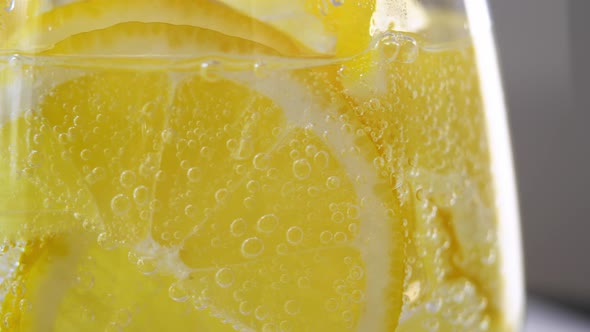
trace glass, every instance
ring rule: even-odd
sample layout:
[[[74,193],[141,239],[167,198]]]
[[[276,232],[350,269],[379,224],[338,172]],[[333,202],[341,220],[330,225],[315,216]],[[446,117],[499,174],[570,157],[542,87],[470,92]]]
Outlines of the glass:
[[[524,306],[517,206],[503,99],[486,1],[342,0],[87,0],[11,0],[0,14],[0,269],[0,325],[10,331],[424,331],[518,331]]]

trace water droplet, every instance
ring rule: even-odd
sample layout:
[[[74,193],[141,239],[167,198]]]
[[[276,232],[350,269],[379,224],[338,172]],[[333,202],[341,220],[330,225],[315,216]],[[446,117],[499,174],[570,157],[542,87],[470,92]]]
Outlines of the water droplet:
[[[227,288],[231,286],[233,284],[234,280],[234,274],[232,270],[228,268],[221,268],[216,272],[215,279],[218,286],[222,288]]]
[[[276,228],[278,226],[279,220],[277,216],[273,214],[268,214],[259,218],[257,222],[257,229],[259,232],[266,233],[272,233]]]
[[[243,218],[238,218],[233,221],[230,225],[230,231],[233,236],[238,237],[243,236],[246,230],[246,223]]]
[[[304,236],[304,232],[300,227],[296,226],[292,226],[287,230],[286,237],[287,241],[292,245],[296,245],[300,244],[303,240]]]
[[[128,197],[122,194],[118,194],[113,197],[111,201],[111,208],[113,212],[117,215],[121,216],[127,214],[130,208],[130,202]]]
[[[306,179],[310,176],[312,168],[307,159],[298,159],[293,163],[292,170],[294,175],[297,179],[302,180]]]
[[[264,244],[262,240],[256,237],[252,237],[243,241],[241,247],[241,251],[242,255],[246,258],[253,258],[259,256],[264,250]]]
[[[189,298],[189,293],[184,284],[182,281],[180,281],[173,283],[169,288],[169,295],[174,301],[179,302],[186,302]]]
[[[98,245],[102,248],[106,250],[111,250],[116,248],[117,247],[117,243],[108,233],[104,232],[98,235],[97,240]]]
[[[143,185],[139,185],[141,186],[136,187],[133,192],[133,197],[136,204],[141,206],[147,204],[147,203],[149,199],[149,192],[147,187]]]

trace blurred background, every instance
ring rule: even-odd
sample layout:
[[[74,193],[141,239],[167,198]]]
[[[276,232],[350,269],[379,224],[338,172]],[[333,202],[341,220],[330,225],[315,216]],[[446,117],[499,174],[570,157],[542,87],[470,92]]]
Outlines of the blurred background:
[[[539,318],[526,331],[590,331],[590,323],[586,326],[582,321],[590,322],[590,211],[590,35],[590,0],[488,0],[494,24],[508,106],[519,189],[524,241],[527,286],[530,298],[529,318]],[[580,324],[570,330],[553,326],[547,315],[563,313],[568,309],[566,316]]]

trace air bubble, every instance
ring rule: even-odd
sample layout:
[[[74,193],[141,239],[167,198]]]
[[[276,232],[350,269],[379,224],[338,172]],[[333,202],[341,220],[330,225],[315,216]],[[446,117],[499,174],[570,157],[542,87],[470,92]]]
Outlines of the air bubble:
[[[286,238],[288,242],[292,245],[296,245],[300,244],[303,240],[304,236],[304,232],[300,227],[296,226],[292,226],[287,230],[286,234]]]
[[[128,197],[122,194],[118,194],[113,197],[111,201],[111,208],[114,214],[121,216],[127,214],[130,208],[130,202]]]
[[[338,211],[335,211],[331,216],[331,220],[335,223],[341,223],[343,222],[345,218],[343,213]]]
[[[250,139],[240,139],[235,150],[231,153],[232,158],[239,160],[244,160],[250,158],[254,152],[254,145],[252,140]]]
[[[253,194],[253,193],[257,193],[260,189],[260,183],[254,180],[250,180],[247,184],[246,187],[249,192]]]
[[[310,280],[308,277],[304,276],[297,278],[297,284],[299,288],[304,289],[306,288],[310,288],[311,285]]]
[[[169,288],[169,295],[174,301],[179,302],[185,302],[189,299],[189,295],[188,291],[182,281],[178,281],[178,282],[172,284]]]
[[[227,196],[227,189],[223,188],[218,190],[217,190],[214,195],[216,202],[219,203],[223,202],[224,200]]]
[[[352,301],[356,303],[360,303],[364,301],[365,299],[365,294],[363,291],[359,290],[354,290],[353,292],[352,290],[351,297]]]
[[[142,274],[146,275],[150,275],[154,273],[157,269],[157,264],[155,259],[150,257],[142,257],[137,260],[137,265],[138,269]]]
[[[262,332],[277,332],[277,328],[275,324],[271,323],[265,323],[262,328]]]
[[[320,241],[322,244],[326,244],[332,241],[333,237],[333,236],[332,232],[328,231],[322,231],[320,234]]]
[[[199,168],[197,167],[192,167],[187,170],[187,177],[190,182],[197,182],[200,180],[201,176],[201,172]]]
[[[301,309],[297,301],[293,300],[289,300],[285,302],[284,307],[285,312],[290,315],[298,315]]]
[[[278,226],[279,220],[277,216],[273,214],[268,214],[259,218],[257,222],[257,229],[259,232],[266,233],[272,233],[276,228]]]
[[[280,332],[291,332],[295,329],[293,329],[293,325],[290,321],[284,320],[283,322],[282,320],[279,326],[280,328]]]
[[[369,101],[369,108],[375,111],[380,109],[381,107],[381,101],[377,98],[371,98]]]
[[[193,205],[189,204],[185,206],[184,213],[186,216],[190,218],[195,216],[197,211],[197,210]]]
[[[293,163],[292,170],[294,175],[297,179],[302,180],[306,179],[310,176],[312,168],[307,159],[299,159],[294,162]]]
[[[329,156],[327,152],[323,151],[318,151],[314,156],[314,164],[318,166],[320,168],[325,168],[328,166],[329,162]]]
[[[28,163],[29,167],[35,168],[40,166],[41,164],[42,158],[40,153],[36,150],[33,150],[29,153],[28,158]]]
[[[356,265],[352,267],[349,272],[349,275],[352,280],[360,280],[362,279],[364,275],[364,271],[363,268],[357,265]]]
[[[397,34],[390,32],[385,32],[381,37],[378,43],[378,46],[382,56],[385,63],[396,61],[400,52],[400,45],[397,39]]]
[[[262,321],[266,319],[268,315],[268,313],[264,307],[262,306],[258,306],[255,310],[254,314],[255,314],[256,319]]]
[[[259,256],[264,250],[264,244],[262,240],[256,237],[252,237],[243,241],[241,247],[241,251],[242,255],[246,258],[253,258]]]
[[[110,235],[105,232],[98,234],[97,241],[98,245],[102,248],[106,250],[111,250],[116,248],[117,247],[117,243],[116,242]]]
[[[176,138],[177,134],[175,130],[169,128],[162,130],[161,135],[162,141],[167,144],[169,144],[173,143],[175,138]]]
[[[115,314],[114,322],[118,325],[122,327],[126,327],[130,324],[132,319],[132,315],[130,311],[126,309],[122,309],[118,311]]]
[[[80,271],[76,277],[76,281],[79,286],[82,290],[87,291],[93,288],[94,284],[94,277],[91,272],[87,271]]]
[[[346,234],[342,232],[336,232],[334,235],[334,241],[339,244],[344,242],[347,241],[348,238]]]
[[[208,305],[207,301],[205,300],[207,299],[202,296],[196,296],[198,297],[193,297],[192,302],[193,306],[196,310],[201,311],[207,309]]]
[[[21,312],[25,313],[31,311],[32,307],[32,306],[31,302],[24,298],[19,301],[19,308]]]
[[[80,153],[80,158],[85,161],[87,161],[89,160],[91,155],[91,151],[88,149],[83,149]]]
[[[252,307],[249,302],[245,301],[241,301],[239,305],[239,310],[241,314],[246,316],[252,313]]]
[[[238,237],[243,236],[246,230],[246,223],[243,218],[239,218],[234,220],[233,220],[231,224],[230,225],[230,232],[234,237]]]
[[[281,255],[286,255],[288,252],[288,248],[286,244],[285,243],[281,243],[276,246],[276,252]]]
[[[234,280],[234,274],[232,270],[228,268],[221,268],[216,272],[215,276],[215,280],[218,286],[222,288],[227,288],[231,286],[233,284]]]
[[[334,298],[329,298],[325,303],[324,305],[327,311],[330,312],[336,312],[338,309],[339,305],[338,301]]]
[[[141,206],[147,204],[149,197],[149,192],[147,187],[143,185],[139,185],[141,186],[136,187],[133,192],[133,197],[136,204]]]
[[[328,189],[335,190],[340,188],[341,181],[339,177],[335,176],[330,176],[326,181],[326,186]]]

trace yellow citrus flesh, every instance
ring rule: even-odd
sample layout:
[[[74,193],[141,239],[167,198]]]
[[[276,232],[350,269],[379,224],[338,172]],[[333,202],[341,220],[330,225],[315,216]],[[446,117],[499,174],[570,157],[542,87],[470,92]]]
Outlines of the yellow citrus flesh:
[[[392,194],[377,175],[366,174],[378,152],[365,135],[355,135],[358,121],[338,119],[341,114],[351,112],[346,102],[311,93],[296,79],[280,72],[261,77],[253,72],[230,72],[168,73],[161,70],[79,69],[55,69],[50,66],[24,65],[19,76],[53,77],[51,88],[42,85],[28,113],[4,120],[2,129],[6,137],[19,139],[2,154],[17,161],[3,173],[7,181],[26,168],[25,175],[10,185],[16,189],[31,187],[17,198],[31,205],[30,214],[41,214],[55,206],[68,217],[29,221],[29,227],[12,226],[2,231],[5,237],[37,242],[21,258],[21,265],[29,267],[12,278],[28,292],[6,296],[3,311],[15,313],[8,322],[14,329],[35,330],[38,323],[56,330],[101,330],[117,322],[113,320],[121,309],[131,310],[134,322],[126,328],[140,330],[149,325],[159,308],[146,304],[134,313],[135,292],[120,293],[121,300],[104,298],[105,288],[63,282],[48,290],[45,285],[59,281],[92,278],[97,285],[106,278],[109,261],[118,272],[112,275],[122,292],[141,284],[140,271],[167,279],[170,294],[160,301],[190,302],[203,312],[176,319],[170,326],[207,326],[209,320],[222,321],[230,331],[234,325],[244,329],[343,330],[387,326],[387,318],[397,316],[401,308],[401,288],[403,279],[401,225],[387,206]],[[153,32],[144,39],[156,40],[168,27],[153,24],[148,27],[122,24],[79,39],[106,40],[109,35],[130,34],[129,29]],[[130,252],[135,271],[117,268],[123,254],[109,250]],[[227,43],[229,49],[255,49],[260,47],[238,39]],[[188,45],[193,35],[176,30],[180,45]],[[144,276],[147,290],[163,283]],[[61,45],[67,50],[74,49],[77,36]],[[17,306],[25,300],[36,310],[23,311]],[[87,256],[103,263],[93,266],[83,265]],[[47,306],[57,307],[51,314],[38,310]],[[28,156],[38,154],[38,160],[28,166]],[[367,303],[378,303],[380,310],[369,310]],[[39,199],[30,198],[29,191],[39,194]],[[57,202],[45,202],[47,197],[56,197]],[[50,177],[61,184],[46,183]],[[97,244],[88,244],[91,236]]]
[[[373,11],[384,3],[293,1],[287,7],[266,1],[154,1],[96,1],[22,2],[11,14],[28,20],[0,17],[11,28],[0,31],[7,41],[2,47],[26,53],[0,64],[0,185],[11,190],[0,193],[0,235],[6,244],[0,265],[15,267],[0,273],[3,327],[17,331],[143,331],[199,329],[205,331],[495,331],[500,317],[492,195],[482,112],[473,57],[469,47],[433,52],[418,49],[418,36],[375,29]],[[341,57],[308,65],[278,58],[285,55],[304,57]]]

